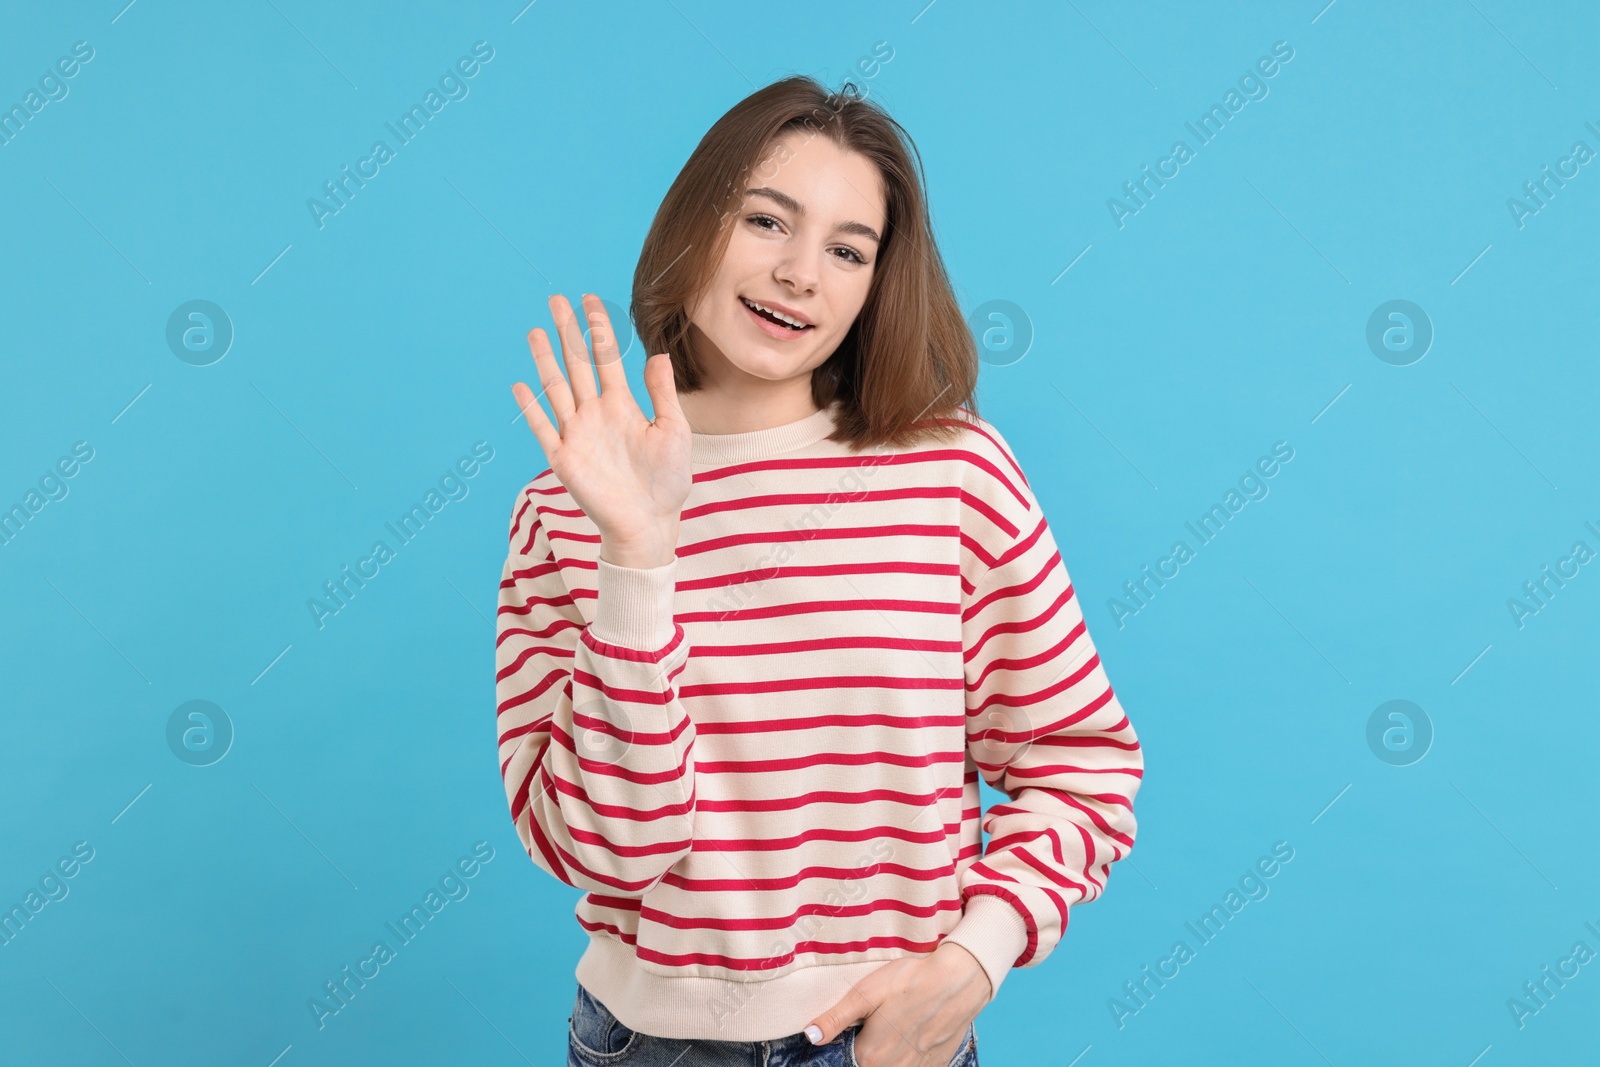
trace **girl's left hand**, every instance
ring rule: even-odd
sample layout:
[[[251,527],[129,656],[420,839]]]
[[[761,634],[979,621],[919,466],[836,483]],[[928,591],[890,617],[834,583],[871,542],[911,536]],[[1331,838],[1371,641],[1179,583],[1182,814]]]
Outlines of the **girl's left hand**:
[[[930,954],[897,959],[873,971],[812,1024],[822,1032],[817,1044],[829,1043],[856,1020],[867,1019],[855,1038],[855,1058],[861,1067],[943,1067],[954,1058],[970,1024],[988,1002],[993,991],[986,973],[973,955],[955,942],[944,941]]]

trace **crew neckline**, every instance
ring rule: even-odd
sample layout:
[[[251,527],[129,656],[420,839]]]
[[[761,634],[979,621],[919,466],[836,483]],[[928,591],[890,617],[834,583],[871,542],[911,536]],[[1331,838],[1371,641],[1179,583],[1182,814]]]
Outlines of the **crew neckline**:
[[[836,429],[835,416],[839,403],[836,399],[830,406],[798,420],[759,430],[727,434],[691,433],[692,446],[691,463],[697,465],[737,463],[766,458],[801,448],[825,438]]]

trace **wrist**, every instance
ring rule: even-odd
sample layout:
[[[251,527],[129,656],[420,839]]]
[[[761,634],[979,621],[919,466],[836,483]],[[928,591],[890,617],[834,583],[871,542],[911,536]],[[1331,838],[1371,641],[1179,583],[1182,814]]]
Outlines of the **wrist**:
[[[650,569],[663,566],[674,561],[677,542],[677,523],[670,528],[643,535],[621,536],[602,534],[601,540],[600,557],[614,566],[641,569]]]
[[[663,551],[658,548],[633,546],[615,546],[603,543],[600,558],[613,566],[634,569],[652,569],[664,566],[676,559],[672,550]]]
[[[986,999],[991,990],[991,982],[981,962],[973,952],[958,942],[945,939],[936,947],[936,955],[943,951],[942,958],[949,960],[949,966],[970,982],[975,980],[983,989]]]
[[[1028,928],[1020,913],[999,897],[983,894],[969,897],[964,906],[962,918],[944,940],[960,946],[977,959],[989,979],[992,998],[998,991],[1006,976],[1031,943]]]

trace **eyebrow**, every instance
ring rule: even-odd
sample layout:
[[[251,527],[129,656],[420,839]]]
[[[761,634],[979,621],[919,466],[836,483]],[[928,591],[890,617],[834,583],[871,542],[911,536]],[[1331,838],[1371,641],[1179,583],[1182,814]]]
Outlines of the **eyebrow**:
[[[747,190],[747,196],[764,196],[797,216],[805,215],[805,207],[792,197],[782,191],[768,187],[755,187]],[[883,243],[880,235],[873,229],[865,224],[852,220],[848,220],[838,224],[836,229],[845,233],[855,234],[872,240],[879,244]]]

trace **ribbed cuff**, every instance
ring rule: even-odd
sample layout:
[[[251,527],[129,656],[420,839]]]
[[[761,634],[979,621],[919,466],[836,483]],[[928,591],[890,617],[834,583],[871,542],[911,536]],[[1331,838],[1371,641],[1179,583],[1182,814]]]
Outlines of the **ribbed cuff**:
[[[671,562],[655,568],[635,568],[616,566],[598,557],[596,616],[589,629],[598,640],[630,649],[652,651],[664,647],[674,634],[675,606],[675,574],[678,560],[675,555]]]
[[[963,916],[956,926],[944,939],[959,944],[976,958],[988,976],[992,987],[990,1000],[997,995],[1003,980],[1027,946],[1027,928],[1023,918],[1010,904],[996,896],[985,894],[969,897],[963,909]]]

